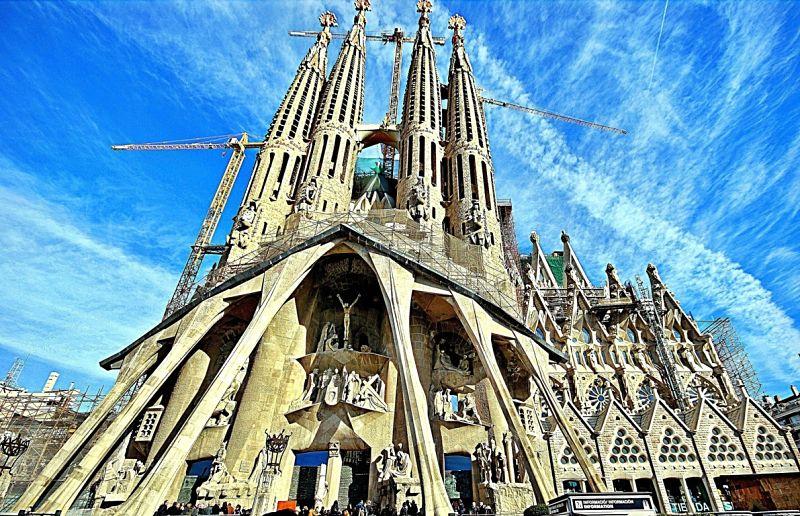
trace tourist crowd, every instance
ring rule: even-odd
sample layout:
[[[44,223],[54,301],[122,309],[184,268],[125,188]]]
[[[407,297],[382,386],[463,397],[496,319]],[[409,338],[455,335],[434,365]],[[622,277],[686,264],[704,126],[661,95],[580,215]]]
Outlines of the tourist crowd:
[[[414,500],[404,502],[399,510],[384,508],[380,510],[370,501],[361,501],[355,505],[351,504],[341,508],[336,500],[329,509],[304,506],[268,514],[289,515],[293,513],[299,516],[424,516],[424,509],[419,507]],[[193,516],[198,515],[252,515],[251,509],[244,509],[239,505],[230,504],[226,502],[211,504],[200,502],[196,504],[165,501],[156,511],[155,516],[179,515]],[[494,515],[493,509],[482,502],[476,503],[472,502],[466,503],[459,499],[452,502],[453,512],[459,515]]]

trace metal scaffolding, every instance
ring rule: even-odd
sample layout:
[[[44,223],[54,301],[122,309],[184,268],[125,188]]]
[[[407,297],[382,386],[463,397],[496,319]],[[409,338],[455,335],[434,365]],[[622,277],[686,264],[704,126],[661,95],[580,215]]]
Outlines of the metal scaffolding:
[[[12,481],[7,494],[0,504],[0,511],[8,510],[36,477],[54,455],[102,400],[105,396],[101,387],[95,391],[75,389],[71,387],[67,389],[32,392],[19,388],[0,387],[0,434],[10,432],[30,439],[31,443],[26,453],[22,455],[12,470]],[[111,417],[107,419],[106,424],[124,407],[143,381],[138,381],[134,388],[125,393],[112,412]]]
[[[750,361],[746,351],[731,322],[729,317],[721,317],[710,321],[697,321],[701,331],[712,336],[714,346],[723,365],[734,383],[741,381],[751,398],[758,399],[762,393],[762,385],[759,380],[757,374]]]

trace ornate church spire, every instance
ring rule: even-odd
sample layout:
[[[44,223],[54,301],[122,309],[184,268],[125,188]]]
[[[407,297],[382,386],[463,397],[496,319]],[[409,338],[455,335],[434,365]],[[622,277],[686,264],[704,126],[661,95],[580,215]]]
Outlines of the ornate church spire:
[[[496,203],[493,168],[489,147],[482,103],[476,87],[471,65],[465,49],[463,32],[466,27],[466,20],[457,14],[450,18],[449,26],[453,31],[453,48],[448,76],[447,145],[445,152],[449,178],[446,195],[448,224],[451,232],[483,247],[502,264],[502,247],[500,226]]]
[[[337,25],[336,16],[330,12],[324,12],[318,17],[323,30],[318,34],[316,43],[312,46],[300,64],[293,81],[273,119],[265,137],[265,144],[259,154],[231,235],[232,251],[234,256],[246,253],[261,239],[271,239],[280,233],[286,216],[291,213],[294,186],[297,181],[307,149],[307,142],[312,126],[318,100],[324,85],[327,62],[327,48],[331,39],[330,28]]]
[[[356,14],[352,28],[346,36],[339,55],[323,91],[317,112],[316,125],[312,133],[309,154],[305,165],[302,185],[296,193],[296,211],[327,212],[346,211],[349,207],[358,141],[355,128],[362,120],[364,102],[365,66],[366,49],[365,42],[366,11],[371,9],[370,0],[355,0]]]
[[[441,94],[429,17],[432,7],[430,0],[418,0],[416,9],[420,14],[419,25],[413,48],[404,97],[402,129],[400,140],[400,169],[398,187],[398,207],[407,209],[412,218],[424,225],[432,222],[438,227],[445,215],[441,205],[443,184],[440,167],[443,151],[439,143],[441,135]]]

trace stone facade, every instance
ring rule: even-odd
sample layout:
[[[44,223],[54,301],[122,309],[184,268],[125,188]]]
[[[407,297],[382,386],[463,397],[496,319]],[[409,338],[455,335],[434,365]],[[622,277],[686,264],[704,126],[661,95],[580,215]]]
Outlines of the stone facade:
[[[368,500],[390,511],[411,500],[433,515],[450,514],[454,502],[491,504],[498,511],[517,512],[571,490],[652,491],[663,511],[688,512],[728,509],[731,477],[798,474],[798,451],[787,430],[731,383],[708,336],[702,334],[651,265],[648,292],[623,284],[610,264],[604,286],[593,286],[565,233],[562,250],[545,255],[534,232],[532,253],[523,259],[503,245],[485,117],[464,42],[466,22],[458,14],[449,21],[454,33],[448,87],[439,84],[429,24],[430,1],[422,0],[401,127],[380,129],[400,141],[401,163],[396,208],[351,210],[355,153],[376,142],[374,130],[362,124],[367,0],[357,0],[355,19],[327,81],[323,81],[332,14],[322,15],[323,29],[276,114],[222,259],[192,300],[102,365],[119,371],[118,382],[18,501],[16,509],[66,510],[98,480],[97,514],[151,514],[163,500],[235,503],[267,510],[284,501],[327,507]],[[126,406],[111,418],[113,405],[134,385],[142,384]],[[285,451],[268,446],[265,435],[289,435]],[[447,91],[447,117],[440,115],[441,91]],[[446,118],[444,141],[440,141],[441,118]]]

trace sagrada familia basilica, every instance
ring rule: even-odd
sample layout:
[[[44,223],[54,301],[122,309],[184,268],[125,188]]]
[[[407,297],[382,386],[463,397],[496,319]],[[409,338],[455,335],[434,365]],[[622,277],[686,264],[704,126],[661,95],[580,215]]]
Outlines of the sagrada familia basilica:
[[[799,472],[798,451],[790,435],[728,377],[710,337],[698,328],[651,264],[647,269],[649,288],[623,283],[609,263],[604,284],[592,284],[567,234],[561,234],[562,248],[546,254],[534,231],[530,255],[519,255],[509,201],[498,200],[486,121],[474,71],[465,46],[466,22],[460,15],[451,16],[452,46],[446,83],[439,78],[428,0],[421,0],[399,123],[364,124],[367,0],[355,0],[355,18],[329,73],[327,55],[336,16],[324,12],[316,41],[303,58],[265,136],[222,257],[188,302],[101,365],[118,371],[117,383],[18,500],[15,509],[66,510],[87,499],[95,514],[151,514],[165,500],[236,504],[262,512],[289,505],[327,507],[369,500],[381,509],[413,500],[429,515],[449,515],[455,502],[484,503],[509,515],[567,492],[651,492],[661,512],[705,512],[732,509],[730,481]],[[356,158],[364,148],[379,144],[394,147],[400,156],[397,173],[360,192],[353,188]]]

